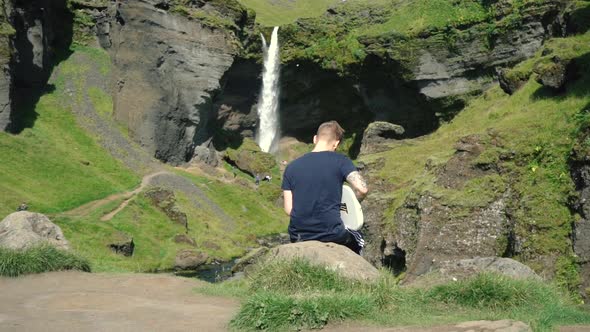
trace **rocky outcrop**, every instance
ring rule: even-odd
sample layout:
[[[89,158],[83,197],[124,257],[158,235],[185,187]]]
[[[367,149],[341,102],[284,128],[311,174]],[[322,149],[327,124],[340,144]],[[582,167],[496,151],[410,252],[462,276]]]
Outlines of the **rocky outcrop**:
[[[205,142],[213,135],[208,128],[216,116],[214,101],[222,89],[220,83],[224,75],[232,65],[239,51],[240,43],[234,31],[226,27],[209,24],[208,15],[215,15],[206,11],[199,12],[203,19],[191,19],[190,8],[183,12],[174,12],[160,5],[161,1],[148,0],[144,1],[127,1],[118,3],[110,36],[112,42],[111,53],[114,66],[116,87],[114,99],[115,118],[128,125],[131,136],[160,160],[174,164],[184,163],[192,158],[195,148]],[[230,20],[228,24],[241,28],[248,21],[245,9],[241,9],[221,18]]]
[[[282,245],[272,249],[265,257],[264,259],[268,261],[272,261],[291,260],[296,258],[306,260],[315,265],[319,265],[335,271],[347,278],[358,280],[372,281],[376,280],[379,276],[378,270],[360,256],[344,246],[332,243],[324,243],[316,241],[301,242]]]
[[[587,142],[590,137],[590,128],[584,128],[581,133],[576,142],[570,158],[570,172],[578,193],[577,199],[572,202],[571,208],[578,213],[580,217],[573,224],[573,232],[572,236],[573,242],[573,249],[577,257],[577,261],[580,265],[580,273],[582,277],[582,282],[580,286],[580,294],[587,299],[590,295],[587,290],[590,286],[590,147]]]
[[[164,213],[174,222],[182,226],[188,231],[188,219],[186,214],[182,212],[176,203],[176,198],[174,192],[170,190],[162,188],[156,187],[145,192],[145,196],[150,199],[151,203]]]
[[[545,1],[519,9],[519,24],[512,24],[504,18],[515,10],[498,3],[494,33],[486,32],[485,23],[464,27],[425,31],[417,38],[405,43],[393,34],[389,39],[383,35],[379,41],[369,37],[362,42],[379,52],[384,52],[387,56],[402,62],[409,72],[406,76],[409,81],[415,83],[420,92],[430,98],[436,99],[463,95],[484,90],[492,83],[490,76],[495,72],[495,68],[510,66],[533,56],[543,44],[544,40],[552,35],[563,35],[565,31],[565,3],[558,1]],[[388,45],[405,45],[405,49],[383,49],[373,44]],[[441,38],[447,42],[440,43]]]
[[[70,248],[69,244],[59,226],[52,223],[44,214],[23,211],[12,213],[0,222],[0,246],[6,248],[19,250],[42,244],[49,244],[61,249],[66,250]]]
[[[33,106],[44,89],[58,54],[64,50],[71,43],[72,29],[72,16],[67,9],[66,0],[55,0],[25,1],[7,0],[2,2],[0,19],[2,26],[0,33],[0,62],[4,69],[0,77],[0,130],[20,131],[24,126],[31,126],[26,121],[34,121]]]
[[[182,270],[193,270],[206,263],[209,258],[207,254],[191,249],[181,249],[177,254],[175,258],[175,269]]]
[[[401,126],[387,122],[381,121],[377,121],[369,124],[363,134],[362,142],[360,152],[364,154],[377,152],[383,149],[378,148],[379,145],[390,140],[397,139],[402,139],[405,132],[404,128]]]
[[[416,186],[403,203],[395,212],[391,219],[385,222],[395,224],[395,231],[388,230],[379,222],[383,220],[383,207],[392,204],[380,194],[389,190],[386,186],[372,185],[378,193],[369,196],[363,203],[368,227],[367,238],[369,244],[365,253],[368,259],[376,265],[385,265],[397,272],[406,270],[409,277],[422,275],[431,270],[438,262],[492,256],[502,256],[511,242],[509,239],[513,225],[508,213],[508,205],[511,200],[510,191],[493,166],[477,162],[477,158],[488,148],[491,140],[492,146],[502,144],[495,139],[476,135],[462,137],[455,145],[456,152],[446,163],[439,165],[426,165],[425,171],[432,176],[434,183],[426,187]],[[379,167],[378,162],[367,165],[371,173]],[[476,188],[480,193],[476,198],[469,194],[470,188]]]

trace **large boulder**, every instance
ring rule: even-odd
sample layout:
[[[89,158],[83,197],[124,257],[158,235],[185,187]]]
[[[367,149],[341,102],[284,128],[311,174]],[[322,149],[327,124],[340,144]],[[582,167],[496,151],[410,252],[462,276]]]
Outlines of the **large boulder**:
[[[177,254],[175,258],[175,269],[182,270],[193,270],[206,263],[209,257],[206,253],[200,252],[196,250],[190,249],[181,249]]]
[[[537,79],[538,83],[555,90],[559,90],[563,89],[568,79],[568,67],[571,65],[567,62],[558,57],[553,57],[549,63],[544,63],[537,65],[534,70],[537,75]]]
[[[435,262],[428,272],[418,277],[414,278],[409,274],[407,279],[405,280],[406,284],[419,285],[435,285],[468,278],[479,273],[494,273],[517,279],[535,279],[540,280],[540,277],[529,267],[519,262],[509,258],[491,257],[479,257],[471,259],[464,259],[460,260]]]
[[[241,170],[254,176],[258,173],[261,179],[266,175],[270,175],[270,170],[276,166],[276,161],[274,156],[268,153],[262,152],[256,143],[252,139],[245,138],[243,141],[241,146],[236,149],[228,149],[226,152],[226,158],[230,163],[234,164]]]
[[[266,261],[281,260],[292,260],[296,258],[307,260],[312,264],[324,266],[329,269],[336,271],[344,277],[351,279],[365,281],[375,281],[379,276],[378,270],[363,258],[344,246],[333,243],[326,243],[315,241],[300,242],[282,245],[272,249],[265,258]]]
[[[365,130],[363,134],[361,149],[362,153],[378,152],[379,150],[378,145],[393,139],[402,139],[406,130],[401,126],[392,123],[381,121],[376,121],[369,124]]]
[[[19,250],[46,243],[50,244],[60,249],[69,249],[70,247],[60,227],[51,222],[44,214],[21,211],[10,214],[0,224],[0,247]]]

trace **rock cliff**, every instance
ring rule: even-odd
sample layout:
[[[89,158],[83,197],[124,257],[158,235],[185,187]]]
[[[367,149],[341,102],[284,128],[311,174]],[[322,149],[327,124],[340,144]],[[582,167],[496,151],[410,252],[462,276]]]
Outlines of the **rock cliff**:
[[[30,126],[35,117],[31,109],[44,89],[54,64],[62,54],[60,52],[70,45],[72,38],[72,16],[68,9],[66,0],[42,0],[36,1],[6,0],[1,3],[0,56],[0,62],[4,69],[0,77],[0,130],[17,132],[26,126]]]

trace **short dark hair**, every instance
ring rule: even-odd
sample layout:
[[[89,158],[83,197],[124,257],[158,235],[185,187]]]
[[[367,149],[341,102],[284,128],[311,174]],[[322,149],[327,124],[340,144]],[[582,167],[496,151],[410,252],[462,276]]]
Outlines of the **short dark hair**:
[[[322,139],[327,140],[341,141],[345,131],[336,121],[329,121],[323,123],[318,127],[317,134],[318,138]]]

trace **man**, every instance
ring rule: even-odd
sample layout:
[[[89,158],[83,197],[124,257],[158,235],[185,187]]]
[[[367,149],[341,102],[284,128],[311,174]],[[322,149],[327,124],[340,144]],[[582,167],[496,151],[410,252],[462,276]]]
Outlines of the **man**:
[[[292,162],[287,166],[283,178],[282,188],[284,192],[284,210],[290,217],[289,231],[291,242],[315,240],[323,242],[332,242],[347,246],[358,254],[362,248],[356,239],[345,227],[340,217],[340,206],[342,194],[342,186],[345,179],[354,190],[358,199],[362,200],[366,195],[368,191],[366,183],[349,158],[341,154],[335,152],[342,139],[344,131],[336,121],[330,121],[320,125],[313,139],[315,146],[312,152],[308,153]]]

